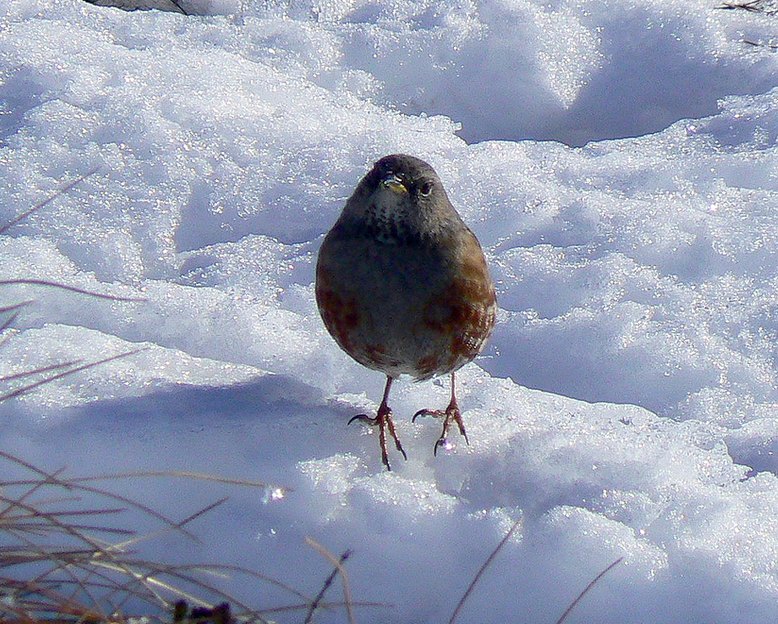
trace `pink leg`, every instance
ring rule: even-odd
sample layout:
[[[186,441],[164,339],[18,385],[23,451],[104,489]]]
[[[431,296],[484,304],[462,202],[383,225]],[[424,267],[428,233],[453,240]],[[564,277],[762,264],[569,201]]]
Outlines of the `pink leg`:
[[[464,438],[466,443],[469,445],[469,441],[457,402],[455,392],[455,373],[451,372],[451,399],[449,404],[445,410],[439,410],[423,409],[418,411],[412,418],[412,422],[415,422],[416,418],[420,416],[444,417],[442,434],[436,442],[434,448],[434,455],[436,455],[438,448],[447,444],[447,434],[452,421],[456,423],[460,433]]]
[[[381,448],[382,458],[382,462],[389,471],[391,471],[388,455],[386,433],[387,428],[395,443],[396,448],[403,456],[407,461],[407,455],[404,450],[396,433],[395,426],[392,417],[392,412],[388,405],[388,398],[393,379],[387,375],[387,380],[382,401],[378,409],[376,417],[370,417],[364,414],[358,415],[351,418],[348,423],[349,425],[356,420],[363,421],[370,425],[379,427],[379,443]]]

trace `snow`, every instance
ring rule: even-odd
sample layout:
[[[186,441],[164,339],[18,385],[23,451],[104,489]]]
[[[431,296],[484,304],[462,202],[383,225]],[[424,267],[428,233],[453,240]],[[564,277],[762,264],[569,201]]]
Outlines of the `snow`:
[[[0,346],[0,377],[74,359],[88,362],[139,349],[135,354],[57,380],[0,405],[0,447],[44,468],[78,475],[181,468],[291,487],[282,498],[225,485],[133,478],[114,487],[183,518],[223,495],[230,501],[192,524],[202,544],[164,538],[145,545],[151,557],[248,565],[314,596],[331,566],[304,542],[307,535],[334,553],[354,549],[346,565],[355,600],[387,603],[356,610],[360,622],[446,622],[482,562],[517,519],[521,524],[467,601],[458,622],[554,622],[590,580],[615,559],[624,558],[576,607],[567,622],[772,622],[778,585],[778,103],[775,14],[716,9],[714,3],[493,0],[339,0],[252,2],[198,0],[182,5],[195,15],[158,11],[127,12],[74,0],[7,0],[0,26],[0,223],[7,223],[80,175],[95,172],[0,237],[0,280],[43,279],[144,302],[109,301],[32,285],[0,285],[0,306],[28,301]],[[471,442],[432,457],[440,423],[409,418],[421,407],[443,407],[448,382],[395,383],[391,403],[409,460],[383,472],[374,433],[346,422],[352,415],[375,409],[385,380],[350,360],[326,333],[315,309],[312,274],[318,245],[360,177],[377,157],[394,152],[412,153],[434,164],[457,208],[484,245],[498,287],[499,324],[483,356],[460,371],[459,395]],[[262,607],[288,604],[296,599],[256,580],[235,579],[230,589]],[[345,622],[342,610],[319,613],[319,622]],[[279,621],[302,621],[300,612],[273,616]]]

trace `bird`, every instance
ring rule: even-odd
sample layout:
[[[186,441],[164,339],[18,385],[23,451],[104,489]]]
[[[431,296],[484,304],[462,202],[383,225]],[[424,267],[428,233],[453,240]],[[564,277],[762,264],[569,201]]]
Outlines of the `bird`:
[[[378,427],[382,464],[391,471],[387,446],[387,431],[397,450],[407,461],[407,455],[398,437],[388,399],[392,384],[401,375],[411,375],[417,382],[448,374],[451,381],[450,402],[445,409],[421,409],[413,415],[412,422],[422,415],[443,418],[443,429],[432,450],[448,445],[448,430],[454,422],[465,442],[469,442],[456,397],[455,372],[480,354],[494,327],[497,307],[495,289],[480,243],[453,206],[436,171],[427,162],[408,154],[393,154],[380,158],[358,183],[334,225],[325,236],[318,254],[315,278],[315,297],[323,323],[340,348],[358,363],[387,376],[382,400],[375,416],[360,414],[350,419]]]

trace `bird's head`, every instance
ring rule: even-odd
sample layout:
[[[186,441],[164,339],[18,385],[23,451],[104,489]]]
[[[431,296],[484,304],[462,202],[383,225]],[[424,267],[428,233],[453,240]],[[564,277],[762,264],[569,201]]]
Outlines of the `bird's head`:
[[[399,245],[427,240],[445,233],[453,225],[462,222],[451,204],[440,179],[434,169],[425,161],[409,155],[396,154],[382,157],[363,178],[344,209],[343,219],[365,228],[366,232],[382,243]]]

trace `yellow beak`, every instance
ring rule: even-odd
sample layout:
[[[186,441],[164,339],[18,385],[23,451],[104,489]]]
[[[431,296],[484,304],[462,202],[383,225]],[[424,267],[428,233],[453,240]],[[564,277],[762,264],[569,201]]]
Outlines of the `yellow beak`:
[[[401,178],[394,174],[389,175],[380,182],[384,187],[398,194],[408,194],[408,189],[404,184]]]

